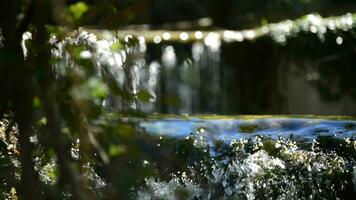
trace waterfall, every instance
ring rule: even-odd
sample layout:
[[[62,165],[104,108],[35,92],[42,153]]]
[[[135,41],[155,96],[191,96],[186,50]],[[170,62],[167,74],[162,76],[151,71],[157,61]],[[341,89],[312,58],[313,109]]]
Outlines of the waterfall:
[[[94,55],[98,69],[102,65],[107,65],[111,74],[115,77],[116,82],[123,88],[129,89],[135,94],[143,90],[148,92],[152,96],[148,102],[132,102],[129,106],[133,108],[138,108],[142,111],[149,112],[184,114],[188,114],[200,112],[214,112],[218,111],[220,83],[220,49],[221,43],[219,34],[209,33],[203,42],[199,41],[182,46],[178,44],[161,43],[154,46],[159,49],[160,55],[153,59],[146,57],[150,50],[143,37],[138,37],[138,44],[131,47],[116,51],[113,51],[112,46],[115,42],[121,42],[113,36],[107,33],[105,38],[101,39],[97,39],[95,35],[83,31],[81,35],[88,39],[95,49]],[[111,97],[104,102],[109,108],[118,110],[122,109],[122,99]],[[67,58],[61,52],[55,54],[61,54],[63,58]],[[162,108],[164,103],[167,108]]]

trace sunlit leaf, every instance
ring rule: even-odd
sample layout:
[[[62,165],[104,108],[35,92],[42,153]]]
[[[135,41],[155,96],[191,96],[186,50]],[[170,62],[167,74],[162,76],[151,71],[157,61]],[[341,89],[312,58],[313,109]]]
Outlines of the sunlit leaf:
[[[45,117],[40,118],[37,122],[37,123],[39,126],[43,126],[47,124],[47,118]]]
[[[98,98],[105,98],[107,96],[108,90],[107,86],[102,82],[98,79],[96,78],[92,78],[88,80],[88,85],[91,90],[91,95]]]
[[[123,49],[124,47],[121,43],[120,41],[116,41],[112,43],[110,47],[111,50],[114,51],[119,51]]]
[[[78,2],[69,6],[68,11],[69,9],[69,12],[74,19],[75,20],[79,20],[81,18],[83,14],[89,10],[89,7],[84,2],[80,1],[81,2]]]
[[[37,96],[36,95],[33,99],[33,107],[36,108],[40,108],[42,105],[40,98]]]
[[[112,157],[117,156],[121,154],[126,152],[126,148],[124,146],[120,145],[111,145],[109,149],[109,155]]]

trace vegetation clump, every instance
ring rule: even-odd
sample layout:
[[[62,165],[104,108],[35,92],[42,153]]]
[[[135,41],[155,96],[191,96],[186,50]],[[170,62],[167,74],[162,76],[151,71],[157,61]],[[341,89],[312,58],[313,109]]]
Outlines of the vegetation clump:
[[[255,132],[261,128],[256,124],[242,124],[238,127],[238,131],[244,133],[251,133]]]

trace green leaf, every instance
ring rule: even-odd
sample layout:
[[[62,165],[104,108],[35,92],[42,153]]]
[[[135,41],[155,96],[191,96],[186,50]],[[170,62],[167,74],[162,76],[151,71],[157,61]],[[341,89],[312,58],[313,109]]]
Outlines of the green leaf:
[[[90,78],[88,82],[89,87],[91,90],[91,95],[98,98],[104,98],[106,97],[108,93],[108,89],[106,85],[97,78]]]
[[[137,97],[140,101],[147,102],[149,102],[152,98],[153,100],[153,96],[146,90],[142,90],[137,93]]]
[[[70,54],[76,61],[81,60],[81,56],[80,56],[83,51],[85,51],[85,49],[84,45],[76,45],[78,46],[72,45],[68,45],[66,48],[66,49]]]
[[[40,98],[37,96],[36,95],[33,99],[33,107],[36,108],[40,108],[42,105]]]
[[[124,146],[120,145],[111,145],[109,148],[109,155],[112,157],[117,156],[121,154],[126,152],[126,148]]]
[[[116,41],[112,43],[110,47],[111,50],[114,51],[119,51],[123,49],[124,47],[120,41]]]
[[[40,118],[37,122],[37,125],[41,126],[45,126],[47,123],[47,118],[45,117]]]
[[[261,25],[264,26],[268,25],[268,20],[266,18],[262,18],[261,21]]]
[[[69,9],[68,7],[69,12],[73,18],[75,20],[79,20],[82,16],[83,14],[89,10],[89,8],[84,2],[80,1],[76,3],[69,6]]]

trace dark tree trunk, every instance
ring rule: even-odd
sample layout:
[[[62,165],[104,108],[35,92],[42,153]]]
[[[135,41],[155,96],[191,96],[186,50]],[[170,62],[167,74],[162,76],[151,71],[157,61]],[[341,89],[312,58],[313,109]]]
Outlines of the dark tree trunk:
[[[37,172],[35,169],[35,164],[33,160],[33,155],[34,146],[30,141],[30,137],[33,133],[32,125],[33,123],[33,115],[34,111],[32,105],[32,100],[34,96],[34,88],[31,74],[31,70],[26,67],[22,48],[21,44],[23,29],[16,21],[21,9],[21,1],[11,0],[13,1],[1,1],[0,7],[1,19],[0,23],[3,40],[3,46],[1,49],[2,59],[1,66],[1,87],[6,87],[1,91],[4,91],[5,95],[1,102],[3,105],[9,102],[7,109],[15,113],[15,119],[18,124],[19,136],[19,142],[20,154],[19,159],[21,163],[21,181],[17,188],[20,199],[40,199],[39,186],[39,177]]]

